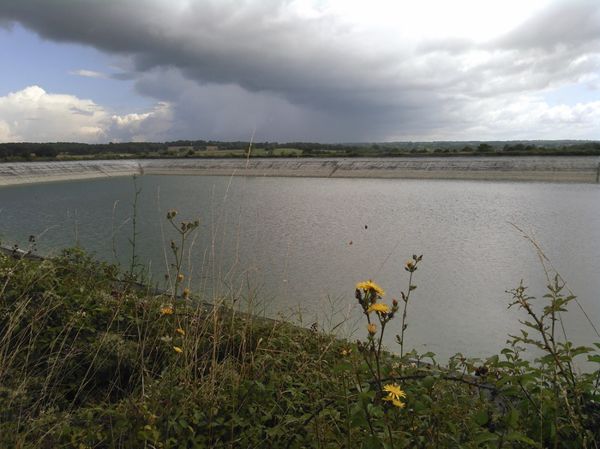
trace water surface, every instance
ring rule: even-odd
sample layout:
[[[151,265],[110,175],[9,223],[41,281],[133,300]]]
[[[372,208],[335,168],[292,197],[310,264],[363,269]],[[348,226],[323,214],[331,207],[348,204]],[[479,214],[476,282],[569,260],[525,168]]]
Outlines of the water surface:
[[[546,278],[535,250],[511,224],[521,227],[537,241],[594,321],[600,322],[600,191],[597,185],[426,180],[208,177],[194,176],[143,176],[136,181],[141,191],[137,203],[138,244],[136,250],[140,261],[149,266],[155,282],[162,281],[168,262],[169,240],[174,236],[164,219],[167,209],[176,208],[182,219],[200,218],[201,226],[190,256],[192,290],[212,297],[230,294],[258,298],[259,307],[270,315],[280,314],[308,325],[316,320],[325,329],[348,317],[347,322],[338,329],[343,336],[363,334],[353,294],[355,282],[371,278],[384,287],[388,301],[407,288],[408,277],[402,265],[414,253],[424,255],[415,282],[418,286],[409,309],[408,345],[438,353],[443,358],[459,351],[480,357],[500,350],[508,334],[517,332],[522,311],[506,308],[510,297],[505,291],[518,285],[521,279],[530,287],[530,294],[542,298]],[[38,236],[39,253],[50,254],[77,243],[105,260],[119,260],[126,267],[130,256],[131,218],[135,187],[130,177],[5,187],[0,189],[0,234],[3,244],[26,243],[29,234]],[[565,319],[569,336],[584,344],[592,341],[593,332],[576,306]],[[400,331],[398,324],[386,343],[394,350],[393,333]]]

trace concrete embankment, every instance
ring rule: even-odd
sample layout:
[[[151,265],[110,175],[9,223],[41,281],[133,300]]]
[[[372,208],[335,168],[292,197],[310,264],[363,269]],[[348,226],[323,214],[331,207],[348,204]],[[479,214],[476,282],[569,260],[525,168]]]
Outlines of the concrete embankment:
[[[138,162],[133,160],[119,161],[106,160],[108,161],[93,161],[43,162],[5,163],[0,164],[0,186],[5,185],[12,185],[58,181],[97,178],[101,178],[119,176],[131,176],[135,174],[139,174],[140,170]]]
[[[9,185],[66,180],[139,175],[194,175],[217,176],[245,176],[382,178],[495,180],[598,183],[600,175],[600,157],[475,157],[470,158],[438,158],[318,159],[172,159],[144,160],[10,163],[0,164],[0,185]]]

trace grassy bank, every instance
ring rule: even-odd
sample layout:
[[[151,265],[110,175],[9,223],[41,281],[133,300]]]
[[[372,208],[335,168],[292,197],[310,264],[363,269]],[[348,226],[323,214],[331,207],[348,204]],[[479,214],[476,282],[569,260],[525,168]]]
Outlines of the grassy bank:
[[[549,287],[548,296],[535,301],[522,286],[512,291],[514,306],[522,308],[526,332],[512,339],[503,353],[487,360],[472,360],[459,354],[443,366],[436,363],[433,354],[415,354],[402,344],[409,324],[411,295],[416,295],[416,276],[420,258],[415,256],[404,266],[408,289],[392,300],[371,280],[358,283],[353,301],[365,316],[364,330],[358,342],[347,342],[314,329],[301,329],[288,324],[241,313],[229,307],[231,297],[212,307],[193,299],[193,292],[181,288],[184,277],[175,262],[174,291],[160,294],[138,286],[112,266],[97,262],[75,248],[53,259],[38,260],[0,254],[0,448],[200,448],[205,447],[346,448],[518,448],[525,447],[596,448],[600,442],[599,370],[579,374],[573,361],[576,357],[599,363],[600,357],[592,348],[577,348],[558,339],[559,317],[573,299],[564,293],[558,277]],[[390,320],[402,320],[401,333],[392,354],[381,347],[382,336]],[[535,347],[543,356],[535,362],[528,362],[527,347]]]

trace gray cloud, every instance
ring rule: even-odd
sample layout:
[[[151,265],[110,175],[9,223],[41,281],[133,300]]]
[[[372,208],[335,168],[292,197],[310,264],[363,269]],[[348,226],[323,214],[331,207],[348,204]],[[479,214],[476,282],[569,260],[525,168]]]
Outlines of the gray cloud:
[[[376,27],[361,29],[324,9],[313,15],[300,15],[289,0],[236,1],[232,0],[187,1],[147,0],[73,2],[65,0],[8,0],[0,3],[0,21],[17,21],[48,39],[86,44],[131,60],[131,67],[110,77],[135,81],[137,92],[170,104],[174,118],[164,137],[246,138],[254,127],[268,140],[380,140],[392,138],[443,138],[463,131],[463,138],[479,137],[467,133],[483,129],[481,105],[506,108],[529,94],[526,104],[540,104],[530,96],[564,84],[585,82],[597,87],[600,64],[600,2],[593,0],[551,2],[547,8],[498,38],[483,43],[457,37],[428,39],[416,43],[381,34]],[[531,133],[537,133],[535,123],[529,124]]]
[[[573,1],[562,1],[552,4],[539,14],[519,26],[508,34],[497,40],[492,44],[513,49],[541,49],[545,51],[560,51],[561,46],[570,48],[588,45],[593,42],[597,44],[600,42],[600,4],[595,0],[577,0]]]
[[[171,104],[174,116],[173,125],[168,134],[169,138],[191,138],[199,136],[209,139],[222,139],[247,140],[254,132],[257,140],[286,141],[306,140],[308,129],[312,139],[322,141],[337,140],[331,136],[343,136],[344,141],[375,140],[399,119],[400,114],[386,107],[380,110],[363,108],[358,110],[340,111],[313,109],[304,105],[295,104],[279,94],[269,91],[248,91],[235,84],[197,83],[182,76],[179,71],[171,69],[156,69],[142,75],[136,83],[136,89],[140,94],[167,101]],[[370,114],[370,120],[365,120],[366,113]],[[410,120],[407,110],[406,120]]]
[[[12,29],[14,25],[13,21],[0,18],[0,28],[2,28],[6,30],[10,30]]]

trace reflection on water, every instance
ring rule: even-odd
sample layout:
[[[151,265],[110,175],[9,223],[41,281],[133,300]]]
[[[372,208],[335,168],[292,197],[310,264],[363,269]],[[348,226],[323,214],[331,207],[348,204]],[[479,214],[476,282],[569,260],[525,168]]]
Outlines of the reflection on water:
[[[531,288],[530,294],[541,298],[546,280],[534,248],[510,225],[517,224],[537,240],[592,318],[600,322],[600,276],[600,191],[596,185],[412,180],[144,176],[137,181],[142,190],[138,203],[139,254],[158,281],[165,273],[165,254],[171,234],[164,217],[168,208],[177,208],[182,219],[199,217],[202,224],[189,261],[193,272],[193,290],[210,296],[232,293],[244,296],[257,293],[266,312],[331,326],[348,316],[341,334],[350,335],[359,322],[353,293],[355,282],[372,278],[386,289],[388,302],[406,288],[407,276],[402,266],[413,253],[425,255],[416,276],[417,289],[409,309],[408,345],[447,356],[460,350],[471,355],[486,355],[501,348],[508,334],[517,332],[520,311],[506,308],[509,297],[505,291],[516,286],[522,278]],[[103,259],[114,260],[113,247],[119,259],[127,265],[134,185],[130,178],[111,179],[18,186],[0,189],[0,233],[3,243],[26,242],[30,234],[39,235],[40,252],[51,253],[77,242]],[[570,337],[588,344],[593,334],[580,311],[574,310],[565,318]],[[387,345],[394,350],[394,330]]]

